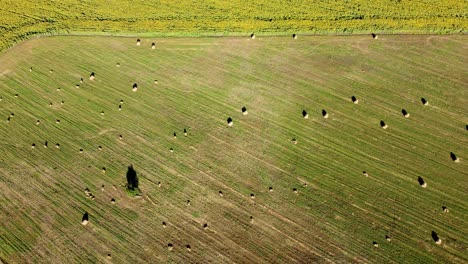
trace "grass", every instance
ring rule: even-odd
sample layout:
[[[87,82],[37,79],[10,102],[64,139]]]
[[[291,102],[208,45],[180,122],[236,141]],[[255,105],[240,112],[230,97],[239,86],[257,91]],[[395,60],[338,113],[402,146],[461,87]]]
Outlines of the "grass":
[[[408,0],[348,1],[343,0],[330,2],[318,1],[268,1],[264,0],[248,1],[234,0],[229,2],[216,0],[210,1],[197,1],[185,0],[177,1],[119,0],[86,2],[74,0],[64,0],[59,2],[40,0],[34,2],[24,1],[1,0],[0,18],[2,22],[0,29],[0,52],[22,41],[38,35],[84,34],[145,36],[149,37],[164,36],[204,36],[247,35],[253,32],[263,35],[300,33],[317,34],[349,34],[377,32],[396,33],[435,33],[442,34],[466,32],[468,25],[466,12],[468,5],[464,0],[441,0],[435,5],[433,0],[412,1]]]
[[[425,263],[461,263],[467,261],[465,220],[467,216],[466,174],[467,168],[466,128],[467,120],[466,36],[382,36],[374,41],[370,36],[326,37],[300,36],[296,41],[289,37],[174,38],[142,39],[142,46],[137,47],[133,38],[75,36],[71,37],[57,36],[24,42],[1,56],[0,75],[0,153],[0,205],[2,226],[0,239],[0,258],[9,262],[100,262],[110,253],[114,262],[174,262],[178,263],[229,262],[314,262]],[[131,163],[137,171],[142,198],[129,197],[124,186],[126,169]],[[432,240],[431,231],[437,232],[444,242],[439,247]],[[90,212],[90,223],[84,227],[80,223],[84,211]],[[422,176],[429,186],[424,189],[418,185],[417,177]],[[97,197],[92,201],[85,196],[86,187]],[[450,152],[455,152],[462,162],[451,162]],[[227,128],[226,119],[230,116],[235,121],[232,128]],[[390,126],[385,131],[378,124],[382,119]],[[421,96],[429,100],[430,106],[422,106]],[[402,107],[412,115],[408,118],[402,117]],[[354,105],[349,98],[354,94],[360,103]],[[320,113],[325,108],[330,116],[325,120]],[[242,115],[241,106],[246,106],[250,114]],[[309,113],[309,119],[302,119],[303,108]],[[174,250],[167,252],[167,243],[174,243]],[[97,74],[94,82],[88,79],[90,72]],[[133,83],[138,83],[138,92],[131,92]],[[85,79],[79,89],[75,88],[81,77]],[[442,213],[443,204],[450,209],[450,213]],[[157,50],[150,49],[152,41],[157,42]],[[184,248],[187,243],[193,247],[190,253]],[[5,120],[13,112],[14,116],[8,124]],[[390,243],[384,239],[387,234],[393,239]],[[48,149],[42,146],[46,139],[49,143]],[[117,110],[123,98],[122,112]],[[185,127],[189,136],[182,135]]]

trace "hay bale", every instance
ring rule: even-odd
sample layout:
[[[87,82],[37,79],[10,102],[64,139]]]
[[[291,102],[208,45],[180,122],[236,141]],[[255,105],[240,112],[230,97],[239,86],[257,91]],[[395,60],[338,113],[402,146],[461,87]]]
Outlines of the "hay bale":
[[[61,88],[59,88],[55,89],[59,92],[61,91]]]
[[[187,206],[190,206],[191,204],[190,200],[187,200]]]
[[[369,176],[367,172],[365,171],[363,171],[363,175],[366,177],[368,177]]]
[[[378,37],[375,33],[371,33],[373,39],[378,39]]]
[[[297,39],[298,38],[297,34],[294,34],[292,35],[293,39]]]
[[[380,121],[380,125],[383,129],[387,129],[388,127],[388,125],[382,120]]]
[[[132,91],[135,92],[137,91],[138,87],[137,83],[134,83],[132,87]]]
[[[322,115],[324,118],[328,118],[329,116],[326,110],[323,109],[322,111]]]
[[[153,82],[154,84],[158,84],[158,80],[155,79]]]
[[[421,98],[421,100],[422,104],[426,106],[430,104],[428,102],[425,98]]]
[[[83,78],[80,78],[80,83],[83,83],[84,82]]]
[[[49,71],[49,73],[53,73],[54,72],[51,68]]]
[[[244,105],[244,108],[243,106],[241,110],[243,115],[247,115],[248,113],[247,109]]]
[[[269,192],[273,192],[273,187],[270,186],[269,188]]]
[[[108,254],[107,255],[108,260],[109,259],[113,258],[112,257],[110,253]]]
[[[156,45],[153,41],[151,48],[154,49],[156,48]]]
[[[203,225],[203,229],[205,229],[205,231],[208,227],[208,224],[206,223],[204,224]]]
[[[309,117],[308,113],[304,110],[303,109],[302,114],[304,119],[308,119]]]
[[[173,250],[173,246],[170,242],[167,246],[168,250],[171,251]]]
[[[418,179],[418,181],[420,185],[422,188],[426,188],[427,187],[427,183],[423,180],[423,178],[419,176]]]
[[[0,95],[0,101],[4,100],[3,99],[2,95],[1,97]],[[468,129],[468,124],[467,127]]]
[[[172,154],[174,151],[174,150],[171,146],[170,151]]]
[[[116,63],[116,67],[120,67],[120,63]]]
[[[359,102],[359,101],[355,96],[351,96],[351,99],[354,104],[358,104]]]
[[[157,186],[160,188],[162,185],[163,184],[159,181]]]
[[[61,104],[62,105],[64,105],[64,101],[62,99]]]
[[[8,117],[6,121],[8,124],[10,121],[11,117]]]
[[[403,111],[401,111],[404,117],[407,118],[411,115],[404,109],[401,110]]]
[[[137,39],[136,45],[139,46],[141,45],[141,43],[140,39]]]
[[[255,39],[256,37],[254,33],[253,32],[250,36],[251,39]]]
[[[253,199],[255,199],[255,195],[252,193],[251,195],[250,193],[250,198]]]
[[[83,153],[83,149],[81,148],[79,151],[79,153]]]
[[[449,210],[446,206],[442,206],[442,209],[444,213],[448,213],[449,211]]]
[[[373,243],[374,247],[378,247],[379,246],[377,242],[374,241]]]
[[[173,134],[174,139],[175,138],[177,138],[177,135],[175,131]]]
[[[14,113],[10,113],[10,116],[13,117],[14,117]]]
[[[57,150],[58,149],[60,149],[60,144],[58,142],[56,145]]]
[[[298,192],[297,188],[294,188],[292,189],[295,194],[298,194]]]
[[[105,173],[106,173],[106,168],[104,167],[102,167],[102,172]]]
[[[20,95],[16,93],[14,96],[16,98],[20,97],[18,96]]]
[[[219,195],[222,197],[223,196],[223,192],[221,191],[219,191]]]
[[[89,221],[89,216],[87,212],[85,212],[82,218],[82,222],[81,220],[82,225],[87,225]]]
[[[44,146],[44,148],[47,148],[48,146],[48,141],[45,141]]]
[[[35,148],[35,143],[32,143],[31,148],[35,149],[33,148]]]
[[[459,161],[460,163],[460,159],[454,154],[456,153],[450,152],[450,156],[452,160],[453,161],[458,163]]]
[[[186,249],[190,252],[191,250],[191,246],[190,245],[186,245]]]
[[[436,232],[432,231],[431,235],[435,243],[440,245],[442,242],[442,241],[439,237]]]
[[[33,71],[33,67],[30,67],[29,71],[32,72]]]
[[[100,144],[98,147],[99,152],[100,151],[102,151],[102,146]]]
[[[162,224],[163,228],[166,228],[167,226],[165,222],[163,220]]]
[[[187,136],[188,134],[186,129],[184,127],[184,136]]]
[[[118,110],[121,111],[122,107],[122,105],[119,105]]]
[[[53,103],[51,102],[49,102],[49,106],[52,107],[53,105]]]
[[[111,198],[111,204],[115,204],[116,200],[113,198]]]
[[[80,87],[80,85],[78,84],[76,84],[75,88],[79,89]]]
[[[233,119],[230,117],[228,117],[227,122],[228,126],[231,127],[233,126]]]
[[[121,106],[124,102],[123,99],[121,99],[120,102]]]
[[[122,140],[123,138],[123,136],[121,135],[119,135],[119,139]]]
[[[250,223],[253,223],[254,221],[253,216],[250,216]]]
[[[35,124],[38,125],[40,124],[40,120],[37,120]]]
[[[58,125],[60,123],[60,119],[57,119],[56,122]]]
[[[89,77],[89,78],[92,82],[95,78],[95,73],[93,72],[92,71]]]
[[[296,139],[294,137],[292,140],[292,143],[296,145],[298,143]]]
[[[104,111],[101,111],[101,115],[104,115],[105,114]]]
[[[391,241],[391,238],[387,235],[385,235],[385,239],[389,242]]]
[[[104,186],[105,188],[104,184],[102,184],[101,189],[101,191],[104,191]]]

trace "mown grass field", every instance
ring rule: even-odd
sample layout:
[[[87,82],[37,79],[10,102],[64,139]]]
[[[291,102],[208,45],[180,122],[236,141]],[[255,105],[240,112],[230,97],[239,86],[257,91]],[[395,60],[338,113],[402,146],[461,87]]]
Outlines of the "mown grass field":
[[[152,37],[161,35],[165,36],[236,35],[246,35],[252,32],[267,34],[307,33],[312,34],[349,34],[377,32],[382,33],[418,33],[443,34],[466,33],[468,26],[468,3],[464,0],[422,0],[418,1],[406,0],[352,0],[326,1],[312,0],[302,1],[254,0],[234,0],[228,1],[212,0],[202,1],[182,0],[178,1],[166,0],[109,0],[89,1],[67,0],[56,1],[40,0],[33,1],[15,0],[0,0],[0,52],[16,44],[39,34],[43,35],[97,33],[109,35],[126,35],[145,34]]]
[[[0,57],[0,260],[7,263],[311,263],[464,263],[468,262],[467,241],[468,104],[466,68],[468,57],[467,36],[381,36],[376,41],[369,36],[337,37],[299,37],[296,41],[289,37],[227,38],[177,38],[143,39],[138,48],[135,38],[88,37],[50,37],[24,42]],[[129,197],[123,185],[127,168],[132,163],[140,179],[141,198]],[[84,227],[80,222],[85,210],[90,214],[90,223]],[[433,230],[443,239],[440,245],[435,244],[431,236]],[[97,197],[94,201],[85,196],[85,187]],[[428,187],[420,188],[418,177],[425,179]],[[450,152],[456,153],[460,163],[451,161]],[[233,117],[234,126],[227,127],[227,117]],[[401,114],[403,107],[411,114],[408,119]],[[379,127],[381,119],[389,126],[386,130]],[[354,95],[360,104],[353,104],[349,98]],[[309,119],[302,118],[302,110],[308,111]],[[421,104],[421,96],[428,100],[429,106]],[[138,92],[132,92],[133,83],[138,83]],[[322,117],[322,108],[330,115],[327,119]],[[97,74],[94,81],[88,79],[91,72]],[[248,115],[240,113],[243,106],[247,107]],[[444,213],[441,206],[446,206],[450,212]],[[117,110],[122,99],[122,111]]]

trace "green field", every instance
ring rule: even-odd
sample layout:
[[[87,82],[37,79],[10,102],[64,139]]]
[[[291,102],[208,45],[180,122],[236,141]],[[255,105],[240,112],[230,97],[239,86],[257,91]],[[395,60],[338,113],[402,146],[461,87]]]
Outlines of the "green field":
[[[304,1],[254,0],[232,0],[228,1],[212,0],[199,1],[189,0],[109,0],[89,1],[67,0],[56,1],[42,0],[31,1],[17,0],[0,0],[0,51],[35,35],[96,33],[110,35],[126,35],[145,34],[152,37],[156,36],[187,35],[193,36],[206,35],[245,35],[254,32],[264,34],[284,34],[297,33],[320,34],[349,34],[377,32],[382,33],[434,33],[441,34],[467,32],[468,24],[468,2],[464,0],[422,0],[418,1],[408,0],[346,0],[330,1],[310,0]]]
[[[369,36],[317,37],[300,36],[297,40],[287,37],[172,38],[142,39],[142,45],[137,47],[135,38],[93,37],[49,37],[24,42],[0,56],[0,260],[6,263],[233,263],[466,263],[468,204],[467,186],[468,158],[468,77],[465,72],[468,61],[468,38],[464,36],[381,36],[376,41]],[[142,194],[141,198],[128,196],[123,185],[129,164],[137,170]],[[86,210],[91,217],[86,227],[79,223]],[[431,238],[432,230],[443,240],[439,246]],[[86,197],[85,187],[97,197],[94,201]],[[428,186],[422,189],[417,178],[422,177]],[[461,162],[452,162],[450,152],[455,153]],[[233,118],[233,127],[227,127],[227,117]],[[356,96],[360,104],[352,104],[350,96]],[[411,115],[406,119],[401,112],[403,108]],[[302,110],[308,111],[309,119],[303,119]],[[138,92],[132,92],[133,83],[138,83]],[[248,115],[240,113],[243,106],[247,107]],[[421,96],[430,103],[426,106],[421,103]],[[95,80],[88,79],[91,72],[96,74]],[[381,119],[389,126],[381,129]],[[330,116],[322,118],[322,109]]]

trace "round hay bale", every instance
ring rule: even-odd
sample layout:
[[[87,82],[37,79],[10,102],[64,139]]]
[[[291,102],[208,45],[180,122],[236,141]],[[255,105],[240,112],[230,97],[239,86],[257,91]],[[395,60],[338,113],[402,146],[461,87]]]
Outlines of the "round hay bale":
[[[58,149],[60,149],[60,144],[58,142],[56,145],[57,150]]]
[[[444,213],[448,213],[449,211],[449,210],[446,206],[442,206],[442,209]]]
[[[176,132],[173,132],[173,137],[176,138],[177,138],[177,136]]]
[[[141,43],[140,39],[137,39],[136,45],[139,46],[141,45]]]
[[[380,121],[380,125],[383,129],[387,129],[388,127],[388,125],[382,120]]]
[[[53,105],[53,103],[51,102],[49,102],[49,106],[52,107]]]
[[[250,216],[250,223],[253,223],[254,221],[253,216]]]
[[[116,200],[113,198],[111,198],[111,204],[115,204]]]
[[[122,98],[120,101],[121,106],[124,102],[124,100]]]
[[[80,87],[80,85],[78,84],[76,84],[75,88],[79,89]]]
[[[184,127],[184,136],[187,136],[188,134],[186,129]]]
[[[62,99],[61,104],[62,105],[64,105],[64,101]]]
[[[33,148],[35,148],[35,143],[32,143],[31,148],[35,149]]]
[[[410,117],[410,115],[405,109],[401,109],[403,110],[401,111],[404,117],[406,118]]]
[[[20,97],[18,96],[20,95],[16,93],[14,96],[16,98]]]
[[[203,229],[206,229],[204,230],[208,229],[208,224],[206,223],[204,224],[203,225]]]
[[[123,138],[123,136],[121,135],[119,135],[119,139],[122,140]]]
[[[89,221],[89,215],[86,211],[82,217],[82,222],[81,220],[82,225],[87,225]]]
[[[104,186],[105,188],[104,184],[102,184],[101,189],[101,191],[104,191]]]
[[[427,187],[427,183],[423,180],[423,178],[419,176],[418,178],[418,182],[422,188],[426,188]]]
[[[112,258],[111,254],[107,254],[107,258],[110,259]]]
[[[59,88],[55,89],[59,92],[61,91],[61,88]]]
[[[6,121],[8,124],[10,121],[11,117],[8,117]]]
[[[373,243],[374,247],[378,247],[379,246],[377,242],[374,241]]]
[[[171,146],[170,151],[172,154],[174,151],[174,150]]]
[[[422,104],[426,106],[430,104],[428,102],[425,98],[421,98],[421,100]]]
[[[292,140],[292,143],[296,145],[298,143],[296,139],[294,137]]]
[[[162,185],[163,184],[159,181],[157,186],[160,188]]]
[[[243,106],[241,110],[243,115],[248,115],[248,112],[246,107],[244,105],[244,108]]]
[[[455,153],[451,152],[450,151],[450,156],[452,160],[453,161],[458,163],[459,161],[460,163],[460,160],[456,155]]]
[[[83,153],[83,149],[81,148],[79,151],[79,153]]]
[[[252,193],[251,195],[250,193],[250,198],[253,199],[255,199],[255,195]]]
[[[40,120],[37,120],[35,124],[38,125],[40,124]]]
[[[190,245],[186,245],[186,249],[190,252],[191,250],[191,246]]]
[[[54,72],[51,68],[49,71],[49,73],[53,73]]]
[[[298,194],[298,192],[297,188],[294,188],[292,189],[295,194]]]
[[[354,104],[358,104],[359,102],[359,101],[355,96],[351,96],[351,100]]]
[[[116,67],[120,67],[120,63],[116,63]]]
[[[273,192],[273,187],[270,186],[269,188],[269,192]]]
[[[92,82],[95,78],[95,73],[93,72],[92,71],[89,77],[89,78]]]
[[[137,91],[138,87],[138,86],[135,82],[132,87],[132,91],[135,92]]]
[[[153,82],[154,84],[158,84],[158,80],[155,79]]]
[[[294,34],[292,35],[293,39],[297,39],[298,38],[297,34]]]
[[[367,172],[365,171],[363,171],[363,175],[366,177],[368,177],[369,176]]]
[[[102,172],[105,173],[106,173],[106,168],[104,167],[102,167]]]
[[[2,95],[1,97],[0,95],[0,101],[4,100],[3,99]],[[467,124],[467,128],[468,130],[468,126]]]
[[[233,126],[233,119],[230,117],[228,117],[227,122],[228,126],[231,127]]]
[[[29,71],[32,72],[33,71],[33,67],[30,67]]]
[[[322,111],[322,115],[324,118],[328,118],[329,116],[326,110],[323,109]]]
[[[56,122],[58,125],[60,123],[60,119],[57,119]]]
[[[222,197],[223,196],[223,192],[221,191],[219,191],[219,195]]]
[[[84,81],[84,79],[82,78],[80,78],[80,83],[83,83]]]
[[[98,147],[99,152],[100,151],[102,151],[102,146],[100,144]]]
[[[10,116],[13,117],[14,117],[14,113],[10,113]]]
[[[153,41],[151,48],[154,49],[156,48],[156,45]]]
[[[167,246],[168,250],[171,251],[173,250],[173,246],[170,242]]]
[[[45,141],[44,146],[44,148],[47,148],[48,146],[48,141]]]
[[[308,119],[309,117],[308,112],[307,114],[306,110],[303,110],[302,113],[304,119]]]
[[[122,105],[119,105],[118,110],[121,111],[122,109]]]
[[[163,229],[164,228],[168,227],[167,226],[165,222],[162,222]]]
[[[442,241],[439,237],[436,232],[432,231],[431,235],[433,239],[436,244],[441,244],[442,242]]]
[[[373,39],[378,39],[378,35],[374,34],[376,33],[371,33]]]
[[[101,115],[104,115],[105,114],[104,111],[101,111]]]
[[[385,235],[385,239],[389,242],[391,241],[391,238],[387,235]]]
[[[190,200],[187,200],[187,206],[190,206],[191,204]]]
[[[251,39],[255,39],[256,37],[254,33],[253,32],[250,36]]]

